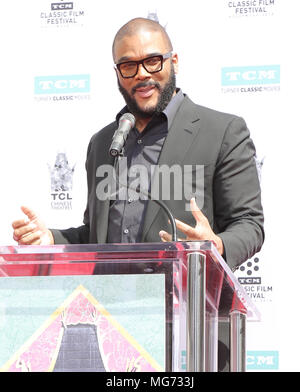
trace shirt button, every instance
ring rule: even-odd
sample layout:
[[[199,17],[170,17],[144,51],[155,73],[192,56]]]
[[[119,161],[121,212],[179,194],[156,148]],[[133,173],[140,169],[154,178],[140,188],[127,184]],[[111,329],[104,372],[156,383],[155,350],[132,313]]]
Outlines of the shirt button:
[[[137,142],[138,144],[142,144],[142,139],[138,139]]]
[[[130,233],[129,232],[129,230],[128,229],[124,229],[123,233],[126,234]]]
[[[128,200],[128,203],[131,203],[133,201],[130,197]]]

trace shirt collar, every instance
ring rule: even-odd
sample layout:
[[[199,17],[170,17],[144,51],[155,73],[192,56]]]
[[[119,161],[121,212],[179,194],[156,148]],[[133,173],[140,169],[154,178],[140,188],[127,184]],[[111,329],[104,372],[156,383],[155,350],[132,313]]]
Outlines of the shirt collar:
[[[175,115],[181,104],[184,98],[184,95],[181,89],[177,88],[175,96],[173,96],[171,100],[167,106],[162,113],[165,115],[168,121],[168,130],[169,130],[175,117]],[[129,111],[126,104],[126,106],[117,114],[116,119],[116,121],[119,122],[120,117],[124,114]]]
[[[176,113],[180,106],[184,98],[184,97],[183,93],[181,89],[177,89],[176,93],[171,100],[163,112],[166,116],[168,121],[168,130],[169,130],[175,117]]]

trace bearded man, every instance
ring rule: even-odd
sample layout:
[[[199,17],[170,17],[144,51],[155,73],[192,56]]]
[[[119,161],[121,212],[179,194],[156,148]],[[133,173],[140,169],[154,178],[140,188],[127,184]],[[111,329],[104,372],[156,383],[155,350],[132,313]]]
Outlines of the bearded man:
[[[176,85],[176,75],[178,71],[178,55],[174,52],[169,36],[159,23],[143,18],[136,18],[123,25],[115,36],[112,51],[119,90],[125,99],[126,105],[117,115],[115,120],[92,137],[88,147],[86,165],[88,185],[88,199],[83,226],[61,230],[49,230],[35,213],[26,207],[21,208],[30,220],[18,220],[13,223],[14,239],[20,244],[107,243],[154,242],[170,240],[168,217],[162,212],[157,204],[142,197],[107,197],[101,184],[106,181],[99,168],[114,166],[115,158],[109,155],[110,146],[121,116],[125,113],[131,113],[135,119],[135,125],[130,131],[123,150],[123,156],[126,160],[127,169],[134,167],[144,167],[148,178],[152,179],[153,167],[178,165],[184,173],[184,167],[196,165],[203,168],[203,190],[192,201],[188,209],[186,197],[177,198],[172,192],[165,203],[177,218],[177,227],[183,239],[190,240],[212,240],[232,270],[259,251],[264,241],[263,217],[260,188],[255,161],[255,148],[244,120],[234,115],[218,112],[195,104]],[[146,190],[151,191],[151,180]]]

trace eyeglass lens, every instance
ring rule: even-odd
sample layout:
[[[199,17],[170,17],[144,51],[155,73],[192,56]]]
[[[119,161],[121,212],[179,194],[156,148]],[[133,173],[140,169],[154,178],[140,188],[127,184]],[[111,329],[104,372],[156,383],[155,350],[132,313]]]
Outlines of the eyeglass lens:
[[[159,72],[162,68],[162,56],[154,56],[145,59],[140,62],[138,62],[132,61],[119,64],[118,67],[123,77],[131,77],[135,76],[138,70],[138,66],[141,62],[147,72],[152,73]]]

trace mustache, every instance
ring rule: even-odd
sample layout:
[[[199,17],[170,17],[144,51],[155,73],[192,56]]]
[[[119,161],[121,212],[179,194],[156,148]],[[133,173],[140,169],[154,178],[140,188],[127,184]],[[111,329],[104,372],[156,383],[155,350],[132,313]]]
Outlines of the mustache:
[[[159,83],[157,82],[141,82],[139,83],[135,86],[134,86],[131,91],[133,95],[134,94],[138,88],[149,87],[155,87],[160,91],[161,91],[161,87]]]

